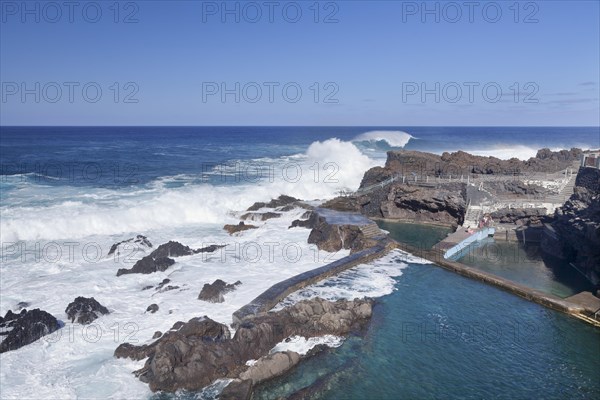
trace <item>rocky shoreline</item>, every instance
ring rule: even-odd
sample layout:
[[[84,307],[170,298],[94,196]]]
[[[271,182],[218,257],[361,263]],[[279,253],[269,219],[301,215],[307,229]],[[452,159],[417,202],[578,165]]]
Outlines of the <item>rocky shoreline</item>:
[[[580,272],[587,277],[597,290],[600,290],[600,170],[592,168],[582,168],[577,175],[574,192],[561,208],[557,209],[553,218],[544,233],[542,244],[542,248],[547,256],[571,263]]]
[[[469,207],[475,200],[506,197],[530,199],[551,195],[552,190],[533,179],[531,174],[570,167],[583,152],[577,149],[554,152],[544,149],[529,161],[507,160],[474,156],[461,152],[440,155],[410,151],[389,152],[385,167],[376,167],[366,172],[360,186],[363,191],[329,200],[316,209],[297,199],[284,195],[265,203],[255,203],[241,215],[239,224],[229,224],[222,228],[231,235],[243,235],[245,231],[259,229],[252,223],[281,218],[282,213],[298,208],[306,210],[300,218],[293,221],[289,227],[310,229],[307,242],[326,252],[349,250],[351,256],[280,282],[234,314],[234,333],[225,325],[205,316],[177,322],[165,334],[157,331],[153,336],[154,341],[144,345],[120,344],[114,352],[115,357],[146,361],[142,369],[132,372],[153,391],[199,390],[222,379],[231,380],[221,395],[220,399],[248,399],[256,385],[284,374],[314,352],[304,355],[291,351],[272,351],[276,346],[297,335],[308,338],[332,335],[343,337],[361,332],[369,322],[374,301],[368,298],[331,302],[320,299],[305,300],[277,311],[270,310],[287,295],[305,286],[387,253],[394,245],[367,218],[457,227],[469,221]],[[519,208],[499,208],[490,214],[500,223],[522,227],[548,225],[549,232],[543,246],[551,250],[553,255],[573,263],[592,279],[600,278],[600,170],[583,168],[578,171],[574,192],[566,203],[550,215],[545,207]],[[22,310],[20,314],[9,313],[0,318],[1,352],[17,349],[61,328],[61,322],[44,310]],[[118,269],[116,276],[132,274],[149,274],[168,270],[182,257],[214,252],[224,246],[215,244],[196,249],[169,240],[137,261],[131,269]],[[72,322],[87,324],[112,312],[94,299],[79,296],[67,306],[65,313]],[[220,304],[244,282],[218,280],[206,282],[196,300]],[[114,243],[109,254],[117,254],[132,243],[148,251],[154,247],[144,235]],[[512,171],[511,180],[488,180],[476,190],[470,182],[471,177],[507,177],[507,171]],[[180,288],[165,278],[158,286],[143,287],[160,292]],[[366,217],[364,221],[344,220],[346,210]],[[156,313],[160,307],[154,303],[148,306],[146,313]],[[527,289],[520,289],[519,295],[527,296]],[[392,177],[403,177],[388,184]]]
[[[318,298],[301,302],[277,312],[269,312],[243,322],[232,337],[228,327],[205,317],[195,318],[185,323],[176,323],[172,329],[150,345],[136,346],[122,343],[115,351],[115,358],[147,359],[144,367],[133,373],[141,380],[149,384],[151,390],[173,392],[180,389],[196,391],[213,383],[218,379],[234,379],[234,383],[227,391],[239,391],[240,385],[249,390],[255,385],[284,373],[300,361],[300,354],[293,352],[269,353],[277,344],[293,336],[313,337],[327,335],[343,336],[360,330],[367,324],[372,312],[372,299],[330,302]],[[251,360],[258,360],[250,365],[246,363]]]
[[[439,155],[415,151],[389,151],[385,166],[373,168],[366,172],[357,193],[332,199],[322,205],[335,210],[358,212],[373,219],[445,226],[455,229],[462,225],[476,226],[478,220],[468,208],[477,209],[479,217],[487,211],[502,231],[508,230],[518,240],[541,241],[546,256],[571,264],[599,289],[600,285],[600,224],[599,203],[600,169],[578,166],[584,151],[574,148],[570,150],[552,151],[548,149],[539,150],[536,156],[525,161],[516,159],[502,160],[492,157],[475,156],[461,151]],[[565,199],[556,199],[569,181],[568,170],[576,174],[573,192],[564,191]],[[541,239],[544,226],[547,230]]]

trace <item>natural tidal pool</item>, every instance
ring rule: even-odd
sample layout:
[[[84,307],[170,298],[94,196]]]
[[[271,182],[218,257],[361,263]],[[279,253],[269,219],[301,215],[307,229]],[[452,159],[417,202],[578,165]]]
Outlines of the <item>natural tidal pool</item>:
[[[410,264],[396,280],[396,289],[392,294],[378,298],[371,324],[363,336],[350,337],[341,347],[329,350],[303,362],[290,375],[264,385],[255,394],[255,399],[273,399],[302,394],[303,398],[326,399],[413,399],[450,398],[477,399],[485,398],[508,399],[540,398],[551,399],[600,399],[600,331],[577,320],[527,301],[498,289],[449,272],[434,265]]]
[[[459,262],[502,277],[535,289],[564,298],[571,296],[585,290],[592,290],[591,284],[573,268],[566,264],[559,264],[547,265],[541,257],[539,244],[524,244],[516,242],[495,241],[491,240],[479,246],[471,248],[465,255],[458,260]]]
[[[429,249],[446,237],[450,233],[454,231],[450,228],[441,226],[414,224],[410,223],[394,222],[383,220],[378,220],[377,223],[380,228],[389,232],[390,237],[401,243],[408,244],[415,247],[423,249]]]

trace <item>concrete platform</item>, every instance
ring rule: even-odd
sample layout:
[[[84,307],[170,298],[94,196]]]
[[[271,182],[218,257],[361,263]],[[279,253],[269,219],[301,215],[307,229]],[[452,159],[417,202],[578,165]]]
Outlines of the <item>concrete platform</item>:
[[[600,327],[600,319],[595,318],[588,310],[592,310],[595,306],[598,299],[588,292],[584,292],[574,296],[564,299],[554,295],[543,292],[509,280],[491,273],[480,270],[476,268],[467,266],[461,263],[445,259],[443,255],[445,253],[438,249],[422,249],[414,247],[410,245],[398,243],[398,248],[419,257],[426,259],[443,268],[469,278],[474,279],[489,284],[533,302],[537,303],[544,306],[570,315],[597,327]]]
[[[434,245],[434,248],[445,251],[453,247],[458,244],[472,235],[472,234],[466,232],[466,228],[460,227],[455,232],[451,233],[445,238],[441,241]]]
[[[323,208],[316,208],[315,210],[320,216],[324,217],[329,224],[336,225],[349,225],[364,226],[369,225],[374,223],[373,221],[361,214],[353,212],[345,212],[339,211]]]
[[[396,247],[395,242],[384,237],[376,246],[363,250],[340,259],[324,266],[302,273],[280,282],[272,286],[256,298],[249,303],[233,313],[233,326],[237,328],[243,321],[270,310],[288,295],[305,287],[327,278],[338,274],[357,265],[367,263],[386,255],[389,251]]]
[[[575,295],[569,297],[565,299],[565,300],[578,305],[582,308],[584,312],[588,313],[588,316],[595,317],[595,314],[600,316],[600,298],[595,297],[591,292],[582,292]]]

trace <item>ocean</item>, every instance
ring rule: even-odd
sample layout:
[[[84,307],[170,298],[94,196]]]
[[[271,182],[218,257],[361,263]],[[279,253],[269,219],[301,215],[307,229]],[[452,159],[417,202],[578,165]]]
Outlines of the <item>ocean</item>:
[[[345,250],[331,255],[307,245],[308,230],[288,227],[304,210],[286,211],[282,217],[259,223],[259,228],[231,238],[222,228],[224,224],[238,223],[240,214],[254,203],[285,194],[317,203],[346,190],[356,190],[366,169],[385,164],[386,151],[399,148],[437,152],[460,150],[503,158],[534,156],[538,148],[600,148],[599,128],[439,127],[0,127],[0,239],[2,243],[2,263],[0,267],[0,314],[16,310],[19,302],[48,311],[64,323],[62,330],[23,348],[0,355],[2,398],[150,398],[149,388],[130,373],[144,363],[113,358],[114,349],[122,342],[149,343],[154,332],[168,330],[173,323],[204,314],[222,323],[231,323],[231,313],[277,282],[349,254]],[[599,334],[581,323],[481,284],[393,254],[313,292],[336,297],[373,296],[379,301],[371,328],[364,338],[353,337],[324,357],[322,374],[330,374],[339,368],[360,379],[333,377],[323,398],[438,398],[449,394],[467,398],[526,398],[532,395],[550,398],[598,398],[600,385],[593,377],[600,369]],[[129,267],[145,254],[143,250],[114,257],[106,255],[112,244],[139,234],[146,235],[155,246],[173,239],[194,248],[216,243],[229,243],[228,250],[211,255],[178,258],[176,264],[162,273],[115,276],[118,268]],[[536,324],[535,343],[524,345],[503,337],[492,340],[442,342],[400,341],[402,329],[412,329],[421,322],[458,324],[466,329],[479,320],[492,325]],[[111,311],[88,328],[69,323],[63,310],[76,296],[94,297]],[[220,304],[205,303],[196,299],[202,286],[217,279],[243,283]],[[283,386],[297,388],[310,381],[310,361],[298,369]],[[179,288],[165,292],[141,289],[158,283],[167,277]],[[155,315],[144,312],[151,302],[161,307]],[[268,398],[282,389],[270,387],[260,394]],[[566,334],[557,344],[556,331]]]

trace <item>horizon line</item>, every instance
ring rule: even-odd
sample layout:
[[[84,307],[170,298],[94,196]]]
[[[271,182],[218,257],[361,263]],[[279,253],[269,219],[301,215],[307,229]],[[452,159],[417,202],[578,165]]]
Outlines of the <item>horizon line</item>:
[[[137,127],[141,128],[148,127],[229,127],[258,127],[289,128],[297,127],[310,128],[317,127],[321,128],[325,127],[340,128],[404,128],[429,127],[486,128],[600,128],[600,125],[167,125],[77,125],[4,125],[0,124],[0,128],[15,128],[28,127],[32,128],[55,127],[116,127]]]

